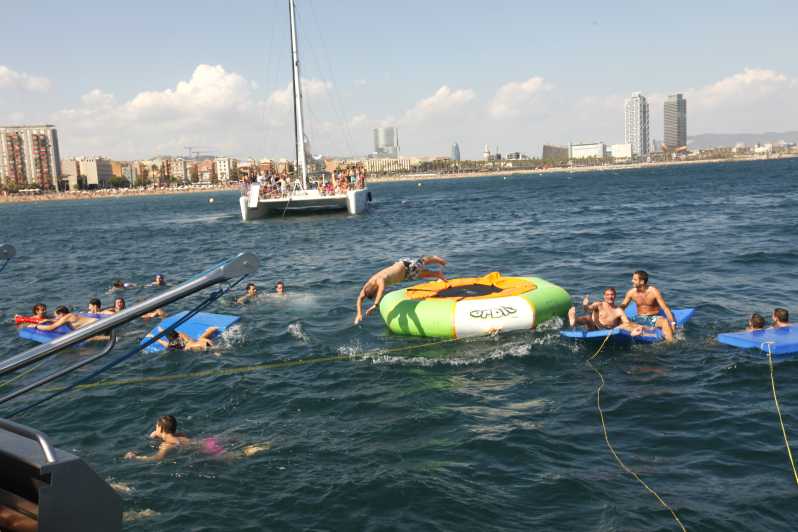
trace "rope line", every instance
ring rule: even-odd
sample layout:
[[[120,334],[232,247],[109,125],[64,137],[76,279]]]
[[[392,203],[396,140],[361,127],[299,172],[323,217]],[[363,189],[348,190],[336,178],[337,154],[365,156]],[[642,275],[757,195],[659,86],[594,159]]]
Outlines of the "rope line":
[[[586,361],[592,370],[599,376],[601,382],[596,391],[596,395],[597,407],[600,418],[604,439],[609,449],[615,460],[623,471],[634,477],[645,489],[655,497],[660,504],[670,512],[673,518],[683,532],[686,532],[686,528],[674,510],[635,472],[628,467],[621,459],[610,442],[606,425],[604,413],[601,406],[601,392],[606,383],[602,373],[590,362],[600,354],[611,336],[608,335],[593,355]]]
[[[7,258],[2,265],[1,267],[0,265],[0,273],[3,271],[9,262],[10,260],[10,258]]]
[[[160,375],[138,378],[111,380],[105,380],[92,383],[80,384],[74,387],[75,390],[82,390],[149,383],[156,383],[219,376],[226,376],[249,373],[269,369],[280,369],[315,364],[352,360],[352,355],[331,355],[327,356],[307,357],[299,359],[271,362],[245,366],[240,366],[222,369],[211,369],[179,374]],[[428,343],[376,351],[368,354],[385,354],[413,350],[461,340],[456,338],[442,340]],[[54,387],[42,391],[53,392],[64,391],[67,387]]]
[[[783,420],[779,402],[777,397],[774,373],[774,368],[771,349],[772,342],[766,342],[767,348],[772,393],[776,409],[788,456],[796,484],[798,485],[798,475],[792,453],[786,430]]]
[[[0,390],[8,385],[19,380],[28,374],[32,372],[41,366],[47,359],[43,359],[38,362],[16,376],[6,380],[0,383]]]

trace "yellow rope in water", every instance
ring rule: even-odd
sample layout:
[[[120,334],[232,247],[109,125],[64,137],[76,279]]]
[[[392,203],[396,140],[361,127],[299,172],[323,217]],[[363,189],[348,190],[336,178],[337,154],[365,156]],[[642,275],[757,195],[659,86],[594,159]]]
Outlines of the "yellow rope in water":
[[[247,366],[241,366],[223,369],[212,369],[180,374],[159,375],[155,376],[117,380],[106,380],[79,385],[74,390],[81,390],[139,384],[165,382],[219,376],[225,376],[249,373],[267,369],[279,369],[313,364],[352,360],[352,355],[332,355],[323,357],[307,357],[299,359],[265,363]],[[459,341],[463,338],[453,338],[420,344],[412,345],[366,353],[363,355],[380,355],[412,350]],[[49,392],[61,391],[64,387],[55,387],[42,391]]]
[[[32,366],[28,369],[22,372],[16,376],[0,383],[0,389],[22,378],[28,374],[34,371],[45,362],[46,359],[42,359],[42,360]]]
[[[798,484],[798,474],[792,454],[790,445],[784,424],[779,403],[776,392],[774,373],[774,367],[772,358],[771,347],[772,343],[767,341],[767,349],[770,372],[771,385],[773,397],[777,412],[788,456],[796,484]]]
[[[621,459],[610,442],[609,439],[603,411],[601,407],[601,390],[606,384],[603,376],[599,370],[592,365],[591,361],[600,354],[610,337],[610,335],[608,335],[593,355],[588,359],[587,363],[599,377],[602,383],[596,389],[597,399],[597,405],[604,437],[606,443],[611,453],[621,469],[632,476],[650,493],[657,499],[659,503],[671,513],[674,519],[683,532],[687,530],[676,513],[639,475],[628,467]]]

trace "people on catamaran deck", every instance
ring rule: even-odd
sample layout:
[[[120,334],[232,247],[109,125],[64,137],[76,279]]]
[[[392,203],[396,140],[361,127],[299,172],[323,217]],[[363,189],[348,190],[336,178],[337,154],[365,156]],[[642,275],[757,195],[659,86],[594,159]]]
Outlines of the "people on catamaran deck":
[[[283,296],[286,295],[285,285],[283,281],[279,279],[275,285],[275,294]]]
[[[792,325],[789,321],[789,313],[787,309],[783,308],[775,308],[772,314],[772,321],[771,328],[778,328],[789,327]]]
[[[172,414],[159,417],[155,424],[155,429],[150,433],[149,438],[162,440],[157,451],[151,455],[140,455],[133,451],[126,452],[124,459],[146,461],[158,461],[162,460],[173,451],[182,448],[195,450],[211,456],[223,458],[231,458],[249,457],[270,449],[272,445],[268,442],[247,445],[238,451],[227,451],[217,437],[191,438],[184,433],[177,433],[177,420]]]
[[[589,316],[576,317],[576,308],[573,306],[569,309],[568,314],[569,323],[572,328],[578,325],[585,326],[588,330],[611,329],[623,325],[631,329],[631,324],[625,312],[619,307],[615,303],[617,293],[614,287],[607,287],[603,294],[603,301],[590,302],[588,295],[585,295],[582,302],[582,306],[585,312],[590,312]]]
[[[89,317],[70,312],[68,308],[64,306],[60,306],[55,309],[55,318],[51,323],[45,324],[39,324],[34,326],[36,329],[44,331],[52,331],[60,327],[65,325],[74,330],[88,325],[97,321],[97,318]]]
[[[761,314],[757,313],[753,313],[747,322],[747,325],[745,330],[749,332],[757,330],[761,330],[765,328],[766,324],[765,319]]]
[[[620,306],[624,310],[632,300],[637,304],[637,315],[631,321],[646,328],[659,328],[667,342],[673,341],[673,335],[676,324],[675,319],[669,307],[666,303],[660,291],[654,286],[648,284],[649,274],[641,269],[633,273],[632,280],[632,288],[626,294]],[[666,318],[659,315],[661,309],[664,313]],[[633,330],[633,334],[642,332]]]
[[[424,256],[418,259],[403,258],[371,276],[362,287],[357,300],[357,313],[354,323],[358,324],[363,318],[361,307],[365,299],[371,299],[375,302],[366,312],[366,318],[378,308],[386,287],[407,280],[413,280],[421,278],[434,278],[445,280],[444,274],[440,271],[427,269],[426,266],[432,264],[443,266],[447,264],[446,260],[437,256]]]
[[[192,339],[191,337],[181,332],[175,330],[168,332],[165,336],[158,339],[157,341],[168,350],[178,350],[187,351],[191,350],[198,351],[205,350],[213,346],[212,336],[218,331],[217,327],[212,326],[207,328],[200,336],[197,340]],[[152,336],[148,333],[147,337]]]
[[[27,323],[22,324],[27,327],[32,326],[50,319],[47,315],[47,306],[43,303],[38,303],[33,306],[32,311],[32,315],[28,317],[31,320]],[[19,315],[15,315],[15,321],[22,316]]]
[[[243,304],[253,299],[257,296],[257,286],[253,283],[248,283],[245,290],[245,294],[239,297],[236,301],[237,304]]]
[[[89,300],[88,308],[87,312],[93,314],[98,314],[102,312],[102,305],[100,300],[96,298],[93,298]]]
[[[156,274],[154,280],[149,286],[161,287],[165,287],[167,284],[165,280],[165,277],[161,274]]]

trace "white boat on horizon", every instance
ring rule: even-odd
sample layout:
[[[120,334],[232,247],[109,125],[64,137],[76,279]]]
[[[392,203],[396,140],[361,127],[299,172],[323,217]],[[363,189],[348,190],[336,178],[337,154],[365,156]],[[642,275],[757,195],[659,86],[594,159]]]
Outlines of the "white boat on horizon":
[[[362,186],[338,187],[332,191],[327,190],[322,180],[309,184],[307,137],[304,132],[302,90],[297,43],[295,8],[294,0],[289,0],[289,14],[291,29],[291,40],[292,70],[296,156],[296,173],[289,187],[285,187],[278,193],[264,183],[251,183],[242,192],[239,202],[242,218],[244,222],[274,216],[283,216],[287,214],[299,214],[335,211],[344,211],[350,214],[360,214],[365,212],[372,197],[363,180]]]

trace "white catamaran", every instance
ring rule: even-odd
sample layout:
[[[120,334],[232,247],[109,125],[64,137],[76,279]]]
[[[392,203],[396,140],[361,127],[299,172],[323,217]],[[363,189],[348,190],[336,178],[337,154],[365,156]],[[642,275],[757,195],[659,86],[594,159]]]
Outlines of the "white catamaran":
[[[362,181],[350,188],[331,190],[318,182],[309,183],[308,170],[307,138],[304,132],[302,94],[296,29],[294,0],[288,0],[291,29],[291,42],[296,158],[296,176],[285,187],[285,182],[279,192],[268,190],[264,183],[251,183],[244,191],[239,200],[243,221],[253,220],[275,215],[332,211],[347,211],[351,214],[359,214],[365,211],[370,200],[370,193]]]

